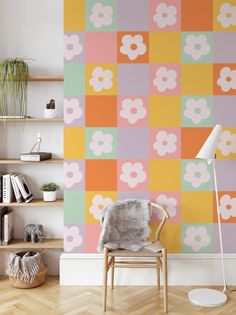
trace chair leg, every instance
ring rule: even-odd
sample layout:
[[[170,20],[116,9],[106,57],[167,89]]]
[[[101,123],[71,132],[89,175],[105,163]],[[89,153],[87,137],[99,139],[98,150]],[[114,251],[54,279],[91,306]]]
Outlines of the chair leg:
[[[103,287],[104,291],[103,302],[103,308],[104,312],[106,312],[106,308],[107,292],[107,281],[108,265],[108,249],[106,248],[104,248],[104,276]]]
[[[164,306],[164,313],[168,313],[168,291],[167,276],[167,253],[166,249],[162,249],[163,259],[163,290]]]
[[[158,258],[156,258],[156,266],[157,280],[157,289],[160,290],[160,267],[158,262]]]
[[[114,288],[114,272],[115,270],[114,269],[116,268],[112,267],[111,270],[111,286],[113,290]],[[115,262],[115,257],[113,257],[112,259],[112,263],[114,266]]]

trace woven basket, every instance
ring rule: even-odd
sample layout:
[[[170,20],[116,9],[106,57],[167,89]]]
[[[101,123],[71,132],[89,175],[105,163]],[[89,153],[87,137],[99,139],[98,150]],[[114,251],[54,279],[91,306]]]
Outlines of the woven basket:
[[[15,278],[14,277],[13,275],[9,274],[9,279],[10,283],[13,287],[18,288],[27,289],[36,287],[41,285],[45,280],[46,274],[48,269],[41,255],[40,265],[39,266],[39,271],[32,282],[30,283],[26,282],[23,280]],[[27,252],[20,252],[16,255],[22,256]]]

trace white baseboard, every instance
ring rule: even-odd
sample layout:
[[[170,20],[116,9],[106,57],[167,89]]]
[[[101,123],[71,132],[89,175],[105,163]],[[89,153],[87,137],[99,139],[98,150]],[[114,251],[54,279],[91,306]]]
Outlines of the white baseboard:
[[[220,256],[219,254],[168,254],[168,281],[169,285],[222,285],[222,276]],[[60,284],[64,286],[69,285],[93,286],[102,285],[103,273],[103,256],[100,254],[67,254],[63,253],[60,258]],[[115,285],[156,285],[156,274],[154,269],[115,269]],[[227,254],[225,257],[225,265],[227,285],[236,285],[236,274],[235,270],[236,262],[236,254]]]

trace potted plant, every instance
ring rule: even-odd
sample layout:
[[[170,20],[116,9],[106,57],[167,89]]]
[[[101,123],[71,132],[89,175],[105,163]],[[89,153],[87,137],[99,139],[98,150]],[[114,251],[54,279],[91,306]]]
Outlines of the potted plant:
[[[46,201],[55,201],[56,199],[56,193],[59,189],[60,187],[55,183],[52,182],[48,183],[43,183],[45,184],[41,185],[40,190],[43,191],[43,200]]]
[[[48,104],[46,104],[46,108],[44,110],[44,118],[55,118],[56,116],[55,100],[53,99],[52,98]]]
[[[16,58],[14,59],[7,59],[1,62],[0,63],[0,115],[5,117],[14,116],[19,116],[23,118],[26,116],[27,110],[27,93],[28,71],[28,65],[24,58]]]

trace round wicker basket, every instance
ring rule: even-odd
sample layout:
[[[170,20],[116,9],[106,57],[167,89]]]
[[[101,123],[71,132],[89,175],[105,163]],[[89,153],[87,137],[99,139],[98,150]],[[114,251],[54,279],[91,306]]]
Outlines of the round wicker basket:
[[[36,287],[41,285],[45,280],[46,274],[48,269],[41,255],[40,265],[39,266],[39,271],[32,282],[30,283],[20,279],[14,278],[14,276],[10,274],[8,274],[10,283],[13,287],[18,288],[27,289]],[[16,254],[22,256],[26,253],[24,252],[20,252]]]

